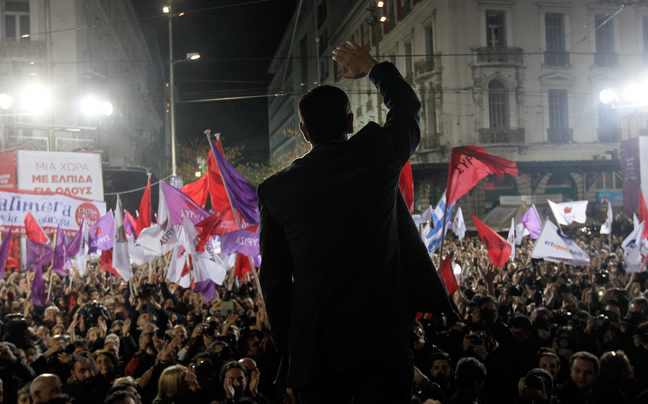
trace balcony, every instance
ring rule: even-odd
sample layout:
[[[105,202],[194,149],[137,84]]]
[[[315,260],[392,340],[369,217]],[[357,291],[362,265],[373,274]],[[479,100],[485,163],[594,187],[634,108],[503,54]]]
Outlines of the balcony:
[[[518,145],[525,144],[524,132],[524,128],[482,128],[478,130],[478,142],[481,144],[511,144]]]
[[[473,58],[473,66],[523,66],[523,52],[521,48],[513,47],[480,47],[478,48],[472,48]]]
[[[618,54],[614,53],[594,53],[594,65],[597,67],[618,67]]]
[[[549,143],[554,144],[567,144],[572,143],[573,139],[573,130],[570,128],[563,128],[559,129],[547,129],[547,135]]]
[[[544,60],[545,66],[552,67],[570,67],[570,56],[569,52],[544,52]]]
[[[613,143],[618,142],[620,138],[619,133],[619,128],[598,128],[598,141],[604,143]]]
[[[427,58],[421,59],[414,63],[414,77],[417,82],[423,82],[433,76],[435,72],[435,66],[434,59],[431,57]]]

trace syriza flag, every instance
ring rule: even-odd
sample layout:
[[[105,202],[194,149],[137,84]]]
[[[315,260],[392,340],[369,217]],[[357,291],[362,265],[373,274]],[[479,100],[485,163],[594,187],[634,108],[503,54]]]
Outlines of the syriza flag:
[[[575,242],[570,239],[554,224],[550,221],[546,219],[545,225],[539,237],[536,241],[531,257],[553,262],[563,262],[569,265],[579,265],[584,266],[589,265],[590,261],[589,257]]]
[[[588,220],[586,214],[588,201],[578,201],[559,203],[555,203],[549,200],[547,200],[550,207],[557,221],[561,225],[568,225],[575,221],[579,223],[584,223]]]
[[[624,260],[627,272],[637,272],[641,270],[642,264],[641,245],[641,241],[644,230],[645,222],[642,221],[639,226],[634,228],[633,232],[623,241],[622,246],[624,250]]]
[[[461,207],[459,207],[456,214],[452,224],[452,229],[455,234],[458,238],[460,240],[462,240],[465,236],[466,228],[464,219]]]

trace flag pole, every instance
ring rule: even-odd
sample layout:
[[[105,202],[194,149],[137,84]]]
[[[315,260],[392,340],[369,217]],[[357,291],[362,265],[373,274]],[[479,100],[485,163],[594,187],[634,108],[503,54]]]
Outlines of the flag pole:
[[[219,174],[224,188],[231,208],[234,214],[235,220],[237,224],[237,227],[240,231],[241,227],[241,224],[236,211],[233,205],[227,185],[225,180],[223,176],[222,170],[219,166]],[[262,293],[258,273],[253,262],[251,257],[247,256],[255,278],[255,283],[258,293],[260,294]],[[213,142],[211,140],[210,136],[211,130],[208,129],[204,131],[211,149],[214,156],[215,163],[218,165],[218,161],[216,159],[216,153],[221,151],[214,150]],[[220,136],[218,132],[215,136],[216,136],[217,142]],[[238,261],[238,255],[237,258]]]

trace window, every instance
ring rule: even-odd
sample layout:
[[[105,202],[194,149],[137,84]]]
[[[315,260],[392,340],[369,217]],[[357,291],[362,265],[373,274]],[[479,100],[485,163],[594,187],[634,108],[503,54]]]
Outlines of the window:
[[[30,29],[29,6],[29,1],[5,1],[5,10],[4,14],[5,30],[5,39],[21,39],[25,35],[30,35]]]
[[[425,49],[426,59],[431,60],[434,54],[434,33],[433,28],[430,24],[424,28],[425,42]]]
[[[569,127],[568,122],[567,94],[567,90],[548,90],[549,100],[549,125],[551,129],[565,129]]]
[[[325,54],[327,50],[328,44],[328,33],[327,29],[326,29],[321,32],[321,33],[319,37],[319,56],[321,56]]]
[[[412,73],[412,46],[411,42],[405,42],[404,44],[405,60],[405,76],[406,80],[409,80],[411,85]]]
[[[560,13],[545,13],[546,45],[545,64],[549,66],[568,66],[568,59],[565,44],[565,33],[564,14]]]
[[[504,84],[498,80],[494,80],[489,83],[489,94],[488,96],[489,104],[490,129],[499,128],[509,128],[508,105],[508,95]]]
[[[317,14],[318,28],[322,26],[322,24],[326,21],[327,15],[327,13],[326,0],[320,0],[317,5]]]
[[[599,142],[617,142],[619,138],[617,116],[617,111],[607,104],[599,103],[599,125],[598,132]]]
[[[614,172],[603,172],[597,179],[595,183],[595,188],[599,190],[609,190],[614,189],[623,190],[623,181],[622,177],[618,174]]]
[[[595,21],[596,31],[595,35],[596,49],[594,62],[596,66],[603,67],[612,67],[617,65],[617,56],[614,52],[614,42],[613,19],[609,19],[609,15],[595,15]]]
[[[498,48],[507,46],[505,36],[505,16],[503,11],[487,11],[486,14],[487,40],[487,46],[490,48]]]

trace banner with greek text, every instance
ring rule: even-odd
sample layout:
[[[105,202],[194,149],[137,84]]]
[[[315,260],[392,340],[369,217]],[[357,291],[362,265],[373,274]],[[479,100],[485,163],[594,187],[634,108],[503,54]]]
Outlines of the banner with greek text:
[[[45,194],[18,190],[0,189],[0,231],[7,232],[10,226],[14,225],[14,232],[21,234],[26,234],[24,221],[28,211],[48,234],[54,233],[59,225],[64,232],[66,236],[73,236],[80,227],[84,217],[89,225],[96,223],[106,212],[105,202],[96,201],[57,194]]]
[[[17,181],[19,189],[34,191],[42,193],[47,192],[85,198],[93,200],[104,201],[101,156],[95,153],[52,152],[24,150],[18,150],[17,155]]]

